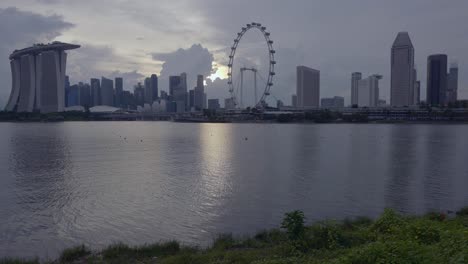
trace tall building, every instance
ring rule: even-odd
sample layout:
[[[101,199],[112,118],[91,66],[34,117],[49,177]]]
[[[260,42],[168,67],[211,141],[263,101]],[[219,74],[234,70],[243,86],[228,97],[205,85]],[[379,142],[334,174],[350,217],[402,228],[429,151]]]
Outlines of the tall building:
[[[153,102],[153,91],[151,85],[151,80],[148,76],[144,81],[144,86],[145,94],[144,98],[145,103],[150,104],[154,103]]]
[[[219,99],[208,99],[208,109],[212,110],[216,110],[220,109],[220,106]]]
[[[383,77],[380,75],[372,75],[365,79],[359,80],[358,85],[358,101],[357,105],[360,107],[375,107],[379,106],[379,80]]]
[[[291,99],[291,103],[292,107],[297,107],[297,95],[292,95]]]
[[[101,80],[101,105],[112,106],[114,106],[114,89],[113,80],[102,77]]]
[[[79,106],[80,104],[80,90],[79,85],[72,85],[71,87],[70,85],[69,91],[67,97],[68,107],[75,106]]]
[[[351,105],[357,105],[358,103],[358,83],[362,78],[362,73],[358,72],[354,72],[353,74],[352,72],[351,85]]]
[[[426,101],[428,105],[436,106],[445,104],[445,97],[447,89],[447,55],[443,54],[436,54],[428,56],[427,65],[427,84]]]
[[[169,79],[169,89],[170,95],[172,99],[176,104],[177,109],[175,110],[178,112],[185,112],[189,105],[187,86],[187,77],[186,73],[183,73],[179,76],[170,76]]]
[[[79,83],[79,105],[83,106],[85,108],[90,107],[91,103],[91,92],[90,85],[88,84]]]
[[[199,111],[204,109],[206,104],[205,102],[204,83],[204,76],[202,75],[198,75],[197,78],[197,85],[194,89],[194,104],[195,110],[197,110]]]
[[[344,99],[343,97],[335,96],[331,98],[322,98],[321,101],[321,108],[327,108],[325,109],[334,108],[343,108],[344,106]]]
[[[91,104],[92,106],[96,106],[101,105],[101,91],[100,80],[95,78],[91,78],[90,82],[91,88]]]
[[[399,32],[392,46],[391,53],[391,102],[391,106],[396,107],[401,107],[413,105],[414,99],[414,84],[415,80],[413,75],[414,71],[414,48],[410,39],[408,32]]]
[[[141,83],[138,83],[134,88],[134,97],[135,105],[138,106],[144,106],[144,100],[145,92],[144,88]]]
[[[54,42],[51,44],[37,44],[31,47],[20,50],[16,50],[9,56],[12,75],[12,90],[7,104],[5,110],[9,111],[26,112],[39,111],[43,113],[58,112],[64,111],[65,103],[65,83],[66,61],[67,55],[65,50],[78,49],[80,45],[75,45],[58,42]]]
[[[150,78],[150,85],[152,92],[152,96],[153,96],[152,100],[154,101],[158,99],[159,97],[158,80],[158,78],[156,74],[152,74]]]
[[[120,108],[122,107],[123,95],[123,78],[119,77],[118,77],[116,78],[115,79],[115,95],[114,106]]]
[[[320,99],[320,71],[310,68],[303,66],[297,66],[297,78],[296,83],[297,93],[297,103],[298,107],[307,108],[318,108]]]
[[[446,99],[447,97],[447,103],[455,103],[458,99],[458,66],[455,62],[455,64],[451,64],[448,77],[447,92]]]
[[[415,68],[413,71],[414,82],[413,91],[413,104],[411,104],[416,106],[420,104],[420,94],[421,84],[417,77],[417,71]]]
[[[189,109],[191,110],[195,108],[195,89],[191,89],[193,90],[189,90]]]
[[[64,86],[65,94],[65,107],[66,107],[70,106],[68,104],[67,98],[68,100],[68,94],[70,87],[70,83],[69,76],[65,76],[65,82]]]

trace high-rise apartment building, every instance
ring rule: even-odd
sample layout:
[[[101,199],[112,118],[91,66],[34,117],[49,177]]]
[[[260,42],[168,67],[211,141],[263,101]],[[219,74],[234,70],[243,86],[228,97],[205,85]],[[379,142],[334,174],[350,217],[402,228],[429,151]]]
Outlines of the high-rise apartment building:
[[[123,78],[119,77],[118,77],[116,78],[115,79],[115,95],[114,106],[120,108],[122,107],[123,101]]]
[[[305,108],[318,108],[320,101],[320,71],[310,68],[303,66],[297,66],[297,78],[296,83],[297,93],[297,103],[298,107]]]
[[[152,101],[154,101],[158,99],[159,97],[158,79],[158,76],[155,74],[152,74],[150,78],[150,85],[152,92],[152,97],[153,95]]]
[[[195,110],[199,111],[205,108],[206,104],[205,102],[204,83],[204,76],[202,75],[198,75],[197,78],[197,85],[194,89],[194,104]]]
[[[448,76],[447,93],[446,95],[447,103],[455,103],[458,99],[458,66],[455,62],[454,64],[451,64]]]
[[[101,91],[100,80],[95,78],[93,78],[90,80],[91,90],[91,106],[96,106],[101,105]]]

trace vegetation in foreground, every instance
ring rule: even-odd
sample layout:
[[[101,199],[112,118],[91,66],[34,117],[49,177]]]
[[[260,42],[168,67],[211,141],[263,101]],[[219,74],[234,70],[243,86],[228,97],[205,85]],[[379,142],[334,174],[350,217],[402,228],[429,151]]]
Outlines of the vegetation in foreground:
[[[168,264],[189,263],[244,263],[267,264],[312,263],[412,263],[468,263],[468,207],[451,216],[439,213],[431,213],[421,217],[402,216],[388,209],[375,221],[365,218],[358,218],[339,222],[331,221],[317,223],[306,227],[304,214],[299,210],[286,214],[280,229],[267,230],[249,238],[237,239],[230,235],[220,235],[209,249],[203,249],[181,246],[177,241],[133,247],[122,244],[115,244],[99,252],[92,252],[84,246],[80,246],[65,250],[58,260],[48,263],[164,263]],[[10,264],[39,263],[38,260],[25,261],[21,260],[5,259],[0,260],[0,264]]]

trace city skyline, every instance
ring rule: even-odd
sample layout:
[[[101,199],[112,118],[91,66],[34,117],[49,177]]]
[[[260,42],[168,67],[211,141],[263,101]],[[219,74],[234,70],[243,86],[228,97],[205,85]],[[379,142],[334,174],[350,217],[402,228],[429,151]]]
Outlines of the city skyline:
[[[352,3],[307,1],[299,1],[293,6],[280,2],[272,2],[268,9],[263,8],[266,2],[259,1],[249,5],[248,12],[224,12],[229,9],[237,10],[238,4],[209,1],[168,3],[156,4],[149,1],[134,1],[131,5],[122,2],[74,3],[64,5],[62,1],[19,1],[4,0],[0,5],[0,20],[6,24],[13,23],[19,25],[0,49],[4,55],[15,48],[38,42],[61,40],[81,43],[83,47],[79,52],[70,56],[69,73],[72,83],[85,81],[94,76],[103,76],[113,79],[119,75],[125,79],[124,89],[131,90],[133,84],[156,72],[160,78],[160,85],[164,86],[169,76],[186,72],[192,79],[188,81],[191,89],[198,73],[209,77],[214,66],[220,66],[220,73],[226,64],[226,51],[239,27],[247,21],[257,21],[269,26],[278,46],[278,73],[271,93],[286,103],[295,89],[293,81],[296,65],[305,65],[322,70],[322,91],[323,97],[344,96],[346,104],[350,104],[349,83],[349,74],[353,72],[378,73],[384,76],[381,84],[382,98],[390,101],[390,81],[389,48],[397,32],[409,31],[416,50],[415,62],[421,84],[421,98],[425,98],[426,88],[426,58],[431,54],[442,53],[450,55],[450,61],[456,60],[460,67],[460,98],[467,98],[466,55],[466,38],[463,33],[463,12],[468,4],[462,1],[452,2],[450,6],[441,5],[435,1],[376,3],[372,1],[356,1]],[[217,98],[223,98],[226,93],[224,81],[212,83],[208,80],[205,91]],[[255,60],[257,38],[246,39],[243,52],[248,63]],[[9,92],[11,77],[8,69],[0,71],[3,83],[0,93],[4,105]],[[91,25],[86,18],[98,10],[100,14]],[[367,15],[360,18],[350,15],[354,9]],[[111,27],[119,24],[120,34],[112,34]],[[337,4],[349,11],[335,14]],[[159,12],[165,14],[152,17],[148,15]],[[303,10],[311,11],[314,16],[306,15]],[[284,21],[281,17],[291,17],[290,21]],[[4,33],[10,33],[9,28],[3,28]],[[176,69],[175,65],[183,65],[182,69]],[[197,11],[188,13],[184,9]],[[190,61],[201,61],[200,65]],[[375,18],[375,23],[367,23]],[[107,8],[97,8],[103,5]]]

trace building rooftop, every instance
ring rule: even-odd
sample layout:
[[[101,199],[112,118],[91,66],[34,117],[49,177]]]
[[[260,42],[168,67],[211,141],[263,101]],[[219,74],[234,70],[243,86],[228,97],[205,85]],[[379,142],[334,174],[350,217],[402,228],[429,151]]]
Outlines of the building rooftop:
[[[34,44],[33,46],[19,50],[16,50],[10,55],[9,59],[11,60],[19,58],[23,55],[30,54],[38,54],[45,51],[54,50],[68,50],[80,48],[80,45],[71,44],[54,41],[54,42],[47,44]]]

